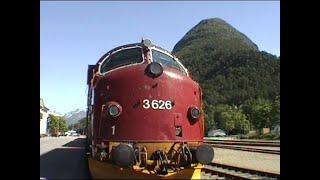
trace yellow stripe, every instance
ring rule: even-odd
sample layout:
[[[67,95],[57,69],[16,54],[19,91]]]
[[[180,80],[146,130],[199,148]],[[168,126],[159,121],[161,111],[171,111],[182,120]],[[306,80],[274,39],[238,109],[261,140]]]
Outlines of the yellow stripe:
[[[204,167],[200,164],[199,164],[193,169],[195,169],[193,174],[191,178],[192,180],[195,179],[201,179],[201,169]]]

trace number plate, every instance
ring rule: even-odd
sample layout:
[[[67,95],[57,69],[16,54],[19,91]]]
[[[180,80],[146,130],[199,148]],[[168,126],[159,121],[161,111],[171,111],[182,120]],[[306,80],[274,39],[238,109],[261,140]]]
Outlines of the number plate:
[[[152,100],[144,99],[143,102],[143,108],[146,109],[153,108],[151,109],[160,110],[168,110],[172,109],[172,102],[168,100],[167,101],[161,100]]]

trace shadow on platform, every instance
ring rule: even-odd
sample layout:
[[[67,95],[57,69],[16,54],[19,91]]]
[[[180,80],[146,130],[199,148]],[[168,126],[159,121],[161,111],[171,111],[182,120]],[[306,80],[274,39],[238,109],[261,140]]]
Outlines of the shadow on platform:
[[[58,148],[40,156],[40,177],[47,179],[91,179],[90,176],[86,154],[85,148],[71,148],[74,147],[83,147],[85,139],[78,138],[71,142],[64,145],[66,148]]]
[[[78,138],[74,140],[63,145],[63,147],[85,147],[85,139],[83,138]]]

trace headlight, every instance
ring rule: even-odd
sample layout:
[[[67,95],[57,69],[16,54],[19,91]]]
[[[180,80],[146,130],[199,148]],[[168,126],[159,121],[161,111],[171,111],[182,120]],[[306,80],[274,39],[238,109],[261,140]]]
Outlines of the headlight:
[[[154,77],[158,77],[159,76],[163,73],[163,69],[162,65],[156,62],[153,62],[149,64],[148,69],[149,73]]]
[[[198,119],[199,118],[201,113],[200,114],[200,110],[196,107],[190,107],[189,110],[189,116],[193,119]]]
[[[108,112],[110,116],[115,117],[119,116],[121,114],[122,108],[118,103],[113,102],[109,104],[108,108]]]

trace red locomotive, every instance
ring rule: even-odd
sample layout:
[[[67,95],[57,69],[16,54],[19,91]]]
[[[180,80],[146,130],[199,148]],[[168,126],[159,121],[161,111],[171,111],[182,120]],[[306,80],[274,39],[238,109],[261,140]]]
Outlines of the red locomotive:
[[[140,43],[131,44],[118,47],[108,52],[94,65],[89,65],[87,82],[88,87],[87,135],[91,153],[89,160],[89,168],[94,178],[115,178],[127,176],[129,178],[140,177],[193,178],[199,177],[202,164],[212,163],[214,152],[210,145],[203,144],[204,124],[204,118],[202,108],[202,92],[200,86],[191,79],[187,70],[178,59],[167,51],[152,44],[150,40],[145,39]]]

